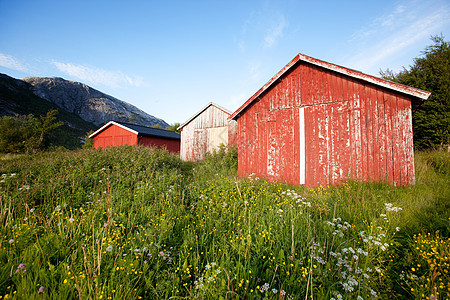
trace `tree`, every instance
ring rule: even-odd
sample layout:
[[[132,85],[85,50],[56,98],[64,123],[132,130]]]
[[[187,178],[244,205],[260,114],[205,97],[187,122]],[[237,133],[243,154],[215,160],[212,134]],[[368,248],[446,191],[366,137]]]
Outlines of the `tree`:
[[[177,129],[179,128],[181,124],[179,123],[175,123],[171,125],[169,125],[166,129],[166,130],[175,131],[173,132],[182,133],[180,132],[182,131]]]
[[[430,37],[434,44],[425,48],[422,53],[422,57],[415,58],[414,63],[409,69],[403,68],[403,70],[396,74],[389,70],[381,71],[380,75],[385,79],[429,91],[433,94],[413,112],[413,122],[414,142],[416,149],[435,148],[442,148],[450,144],[450,74],[450,45],[442,35]]]
[[[7,153],[35,153],[45,147],[48,141],[47,139],[53,131],[63,125],[63,121],[55,122],[57,110],[49,110],[45,116],[34,117],[32,114],[28,115],[4,116],[0,118],[0,152]]]

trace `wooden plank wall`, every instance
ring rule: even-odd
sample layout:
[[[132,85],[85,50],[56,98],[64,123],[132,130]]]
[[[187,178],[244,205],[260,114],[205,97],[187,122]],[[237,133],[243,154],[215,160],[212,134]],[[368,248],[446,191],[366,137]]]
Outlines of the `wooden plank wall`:
[[[116,125],[111,125],[95,136],[93,142],[95,148],[102,148],[121,145],[136,145],[137,141],[137,135]]]
[[[180,156],[183,161],[198,161],[203,159],[207,151],[211,151],[222,143],[227,144],[228,142],[228,121],[227,119],[229,115],[222,110],[212,105],[211,105],[183,128],[181,135],[181,143]],[[223,128],[217,130],[213,128]]]
[[[337,184],[347,179],[366,181],[388,182],[395,185],[414,184],[414,160],[412,134],[411,101],[407,97],[363,81],[349,77],[306,63],[302,63],[294,67],[263,94],[255,104],[251,105],[239,119],[239,176],[246,176],[252,173],[272,179],[297,184],[301,184],[300,174],[304,173],[303,181],[308,186]],[[303,133],[304,139],[303,154],[300,140]],[[304,117],[301,124],[300,117],[303,113]]]

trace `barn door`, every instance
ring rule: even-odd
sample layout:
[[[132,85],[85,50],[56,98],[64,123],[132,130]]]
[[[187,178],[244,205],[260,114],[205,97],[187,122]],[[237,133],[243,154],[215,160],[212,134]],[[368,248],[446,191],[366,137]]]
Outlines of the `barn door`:
[[[194,134],[194,149],[195,149],[193,154],[194,158],[195,161],[199,161],[203,159],[207,149],[207,133],[206,129],[195,129]]]
[[[298,122],[295,109],[284,109],[282,110],[272,111],[267,123],[269,132],[268,134],[267,155],[267,173],[270,178],[290,183],[298,183],[299,172],[297,155],[298,151],[298,147],[295,142],[298,134],[298,129],[296,129]]]

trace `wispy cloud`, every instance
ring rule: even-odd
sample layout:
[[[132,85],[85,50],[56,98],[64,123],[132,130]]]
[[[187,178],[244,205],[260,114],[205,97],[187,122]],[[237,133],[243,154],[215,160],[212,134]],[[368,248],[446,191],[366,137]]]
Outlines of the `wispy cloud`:
[[[265,48],[270,48],[276,45],[279,40],[283,37],[289,24],[282,12],[269,5],[266,2],[266,4],[251,12],[243,24],[241,30],[239,38],[237,40],[237,45],[240,51],[244,53],[248,46],[249,44],[253,51]]]
[[[99,84],[114,88],[119,87],[133,86],[136,87],[142,86],[143,82],[141,78],[135,76],[131,76],[127,75],[120,71],[111,71],[105,70],[98,68],[94,68],[83,65],[78,65],[70,63],[65,63],[56,61],[52,61],[52,64],[58,68],[62,72],[69,75],[77,78],[85,82],[96,84]]]
[[[283,36],[283,31],[288,25],[287,21],[285,19],[284,15],[281,14],[280,13],[273,23],[272,26],[267,29],[267,32],[264,38],[264,46],[268,48],[273,46],[279,38]]]
[[[22,63],[17,59],[12,56],[1,53],[0,54],[0,66],[10,69],[18,71],[27,72],[29,71],[29,69],[26,65]]]
[[[343,64],[360,70],[366,72],[374,74],[378,72],[383,62],[389,60],[393,57],[399,55],[417,43],[426,39],[433,35],[438,34],[440,29],[447,25],[450,21],[450,8],[446,4],[439,6],[439,9],[432,9],[420,2],[409,1],[406,6],[405,1],[394,7],[392,11],[385,14],[377,18],[368,26],[358,31],[351,37],[350,42],[358,52],[350,58],[346,60]]]

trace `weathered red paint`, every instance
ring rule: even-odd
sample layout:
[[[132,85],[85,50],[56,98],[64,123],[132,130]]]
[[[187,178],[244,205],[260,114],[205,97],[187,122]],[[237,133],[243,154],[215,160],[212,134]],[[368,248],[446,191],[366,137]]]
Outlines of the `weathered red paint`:
[[[411,104],[427,99],[431,93],[388,81],[299,54],[234,113],[229,117],[238,121],[239,176],[246,176],[251,174],[293,184],[303,184],[310,186],[337,184],[347,179],[388,182],[397,185],[413,184],[415,179],[412,131]]]
[[[171,153],[180,153],[180,139],[172,139],[153,136],[143,136],[131,129],[121,124],[114,122],[110,122],[92,134],[89,138],[93,138],[94,148],[103,148],[122,145],[141,145],[150,147],[163,148],[167,149]]]

